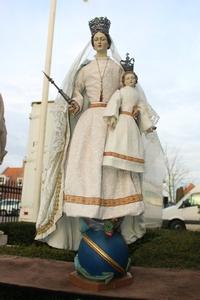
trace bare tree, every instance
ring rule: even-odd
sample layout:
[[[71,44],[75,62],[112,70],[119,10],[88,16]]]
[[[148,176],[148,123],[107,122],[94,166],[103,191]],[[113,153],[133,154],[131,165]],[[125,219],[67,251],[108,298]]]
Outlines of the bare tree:
[[[169,202],[175,203],[176,201],[176,190],[181,186],[182,186],[189,181],[189,172],[185,167],[183,163],[183,160],[180,154],[180,151],[174,148],[170,148],[166,145],[164,152],[165,157],[166,173],[165,184],[164,189],[168,196]]]

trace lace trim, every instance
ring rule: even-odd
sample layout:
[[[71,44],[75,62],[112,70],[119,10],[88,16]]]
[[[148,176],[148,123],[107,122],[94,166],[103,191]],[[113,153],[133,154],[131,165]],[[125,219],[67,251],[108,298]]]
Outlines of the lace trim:
[[[142,159],[138,158],[125,155],[114,152],[104,152],[103,155],[106,156],[111,156],[125,160],[131,161],[133,162],[142,163],[142,164],[144,163],[144,159]]]
[[[49,218],[47,223],[37,228],[37,234],[41,234],[45,232],[54,225],[54,218],[59,208],[59,197],[61,186],[61,172],[58,176],[58,179],[56,185],[56,190],[55,201],[53,206],[53,210],[51,214],[50,218]]]
[[[112,199],[104,199],[96,197],[89,197],[70,195],[64,195],[64,201],[69,203],[73,203],[87,205],[95,205],[108,207],[112,207],[129,204],[141,201],[143,200],[143,198],[141,194],[136,194],[134,195],[122,198]]]

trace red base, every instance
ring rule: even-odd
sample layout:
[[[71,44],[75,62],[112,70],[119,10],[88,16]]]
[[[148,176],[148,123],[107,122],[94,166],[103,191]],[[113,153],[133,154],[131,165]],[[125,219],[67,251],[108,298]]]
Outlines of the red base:
[[[127,285],[129,285],[133,282],[133,278],[132,274],[128,272],[126,275],[120,278],[115,278],[113,279],[107,284],[103,282],[94,281],[86,279],[75,271],[69,274],[69,280],[75,285],[83,289],[86,289],[92,291],[98,291],[112,289],[123,287]]]

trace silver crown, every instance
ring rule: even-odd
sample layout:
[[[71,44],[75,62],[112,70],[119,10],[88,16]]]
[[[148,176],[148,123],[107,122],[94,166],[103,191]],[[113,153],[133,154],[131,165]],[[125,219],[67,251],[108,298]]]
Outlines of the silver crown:
[[[132,71],[133,73],[134,69],[134,62],[135,62],[134,58],[130,58],[129,55],[129,53],[126,54],[126,58],[125,60],[121,60],[120,63],[126,73],[126,71]]]
[[[111,23],[109,19],[106,18],[108,17],[97,17],[95,18],[90,21],[89,20],[89,25],[92,36],[98,32],[100,31],[101,32],[107,34],[109,34],[110,25]]]

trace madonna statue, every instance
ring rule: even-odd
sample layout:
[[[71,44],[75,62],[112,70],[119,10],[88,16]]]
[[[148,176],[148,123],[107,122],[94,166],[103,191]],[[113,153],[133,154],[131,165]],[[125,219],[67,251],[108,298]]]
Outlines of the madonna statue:
[[[157,167],[162,156],[159,141],[155,132],[150,134],[146,142],[146,147],[149,151],[150,157],[146,154],[147,167],[144,171],[143,176],[139,173],[103,165],[104,153],[108,126],[103,117],[108,102],[111,97],[121,86],[121,81],[124,71],[120,63],[120,59],[112,39],[109,34],[110,22],[105,16],[90,21],[91,41],[83,50],[73,64],[66,77],[63,84],[63,90],[73,101],[69,106],[60,95],[55,102],[55,129],[52,135],[48,168],[44,175],[44,184],[42,188],[41,201],[37,223],[37,240],[41,240],[54,247],[74,250],[78,249],[82,235],[92,228],[96,230],[101,229],[107,236],[111,236],[116,227],[121,234],[127,245],[144,236],[145,226],[143,219],[147,192],[142,189],[146,187],[151,190],[149,195],[153,193],[159,195],[161,191],[161,177],[159,172],[154,172],[153,168]],[[148,105],[148,115],[153,127],[158,120],[158,116],[147,102],[141,87],[137,85],[137,92]],[[94,51],[94,57],[90,60],[88,54],[91,50],[91,45]],[[157,207],[161,207],[154,198],[151,204]],[[149,183],[144,185],[143,180]]]

